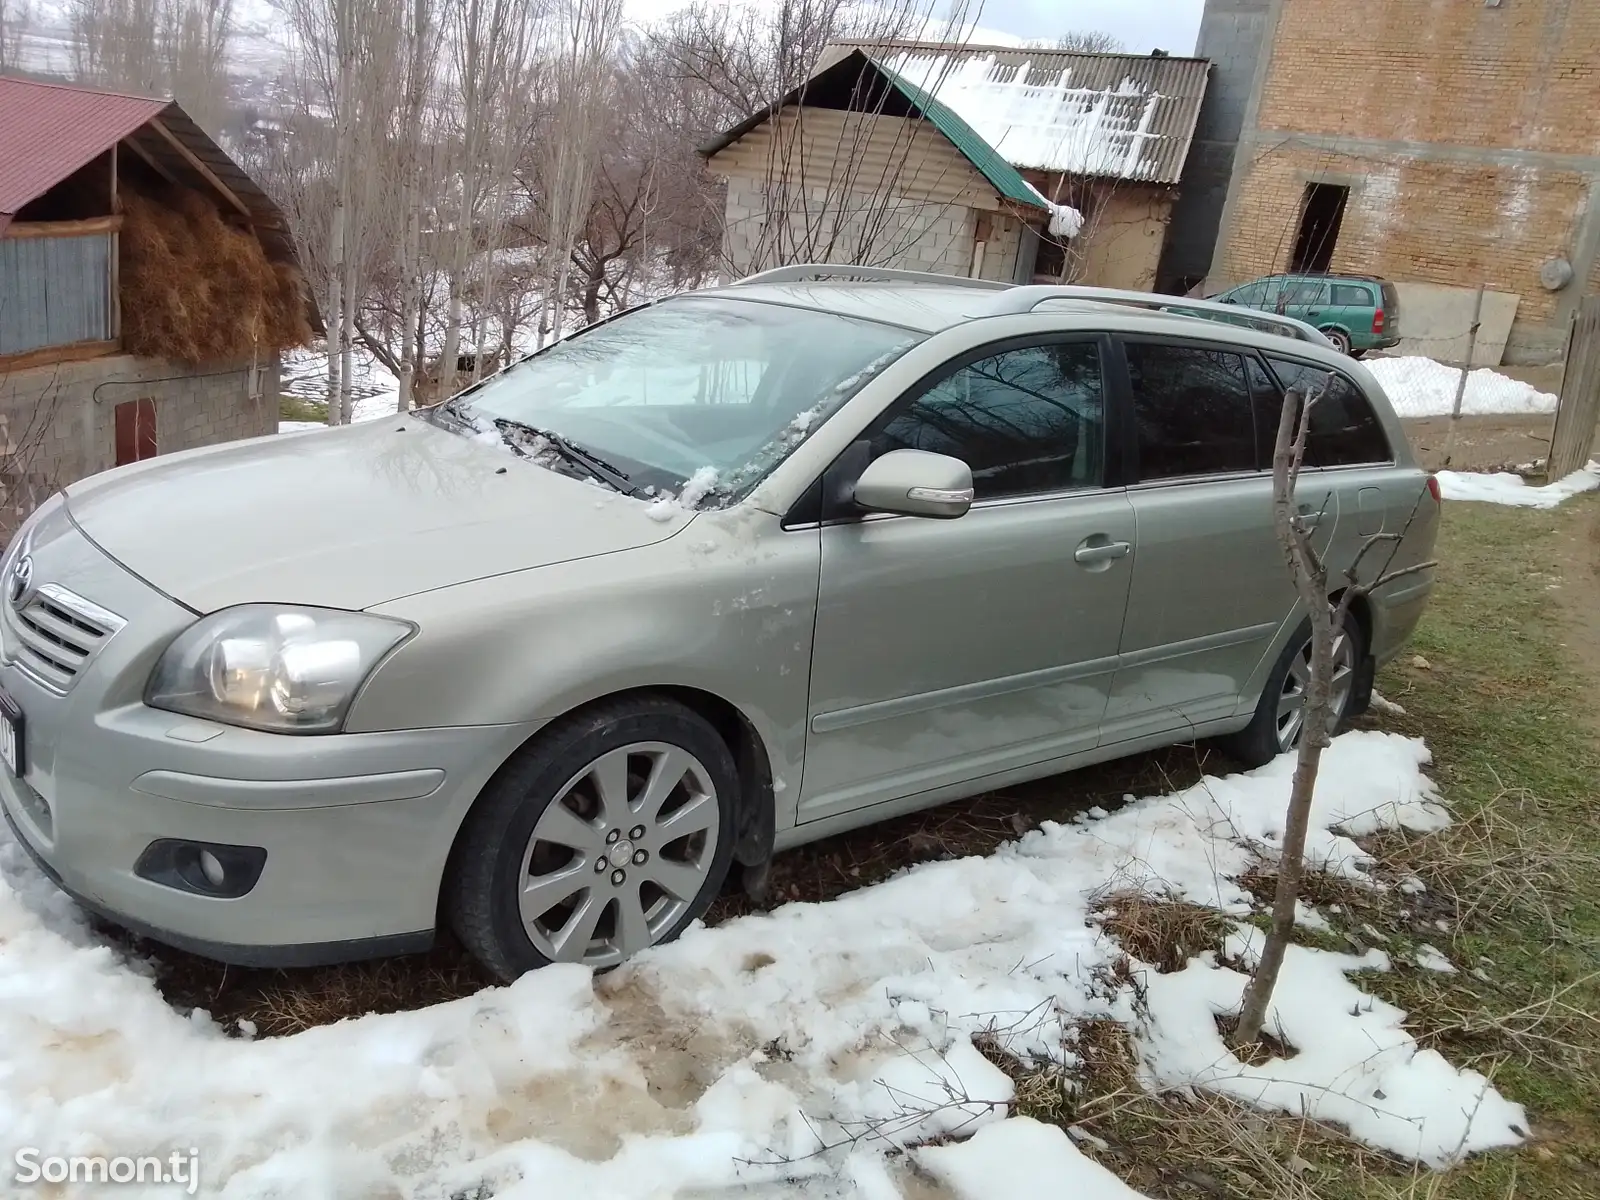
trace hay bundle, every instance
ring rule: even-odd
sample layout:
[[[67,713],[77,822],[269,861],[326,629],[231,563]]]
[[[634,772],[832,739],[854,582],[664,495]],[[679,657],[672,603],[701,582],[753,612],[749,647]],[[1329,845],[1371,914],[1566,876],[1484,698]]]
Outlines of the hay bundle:
[[[124,348],[131,354],[165,358],[191,365],[263,357],[310,342],[301,278],[292,265],[270,261],[256,236],[225,224],[215,206],[194,191],[174,187],[155,195],[130,188],[124,191],[119,265]]]

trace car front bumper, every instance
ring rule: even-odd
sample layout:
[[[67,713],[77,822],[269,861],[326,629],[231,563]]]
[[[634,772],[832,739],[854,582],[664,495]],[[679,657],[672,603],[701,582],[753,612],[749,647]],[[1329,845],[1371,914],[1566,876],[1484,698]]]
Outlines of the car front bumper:
[[[140,934],[214,958],[252,965],[307,965],[425,948],[432,940],[441,881],[455,832],[481,787],[534,726],[481,726],[298,737],[241,729],[149,708],[141,700],[144,682],[161,651],[196,616],[99,553],[58,507],[36,525],[30,547],[36,580],[52,580],[125,619],[64,690],[43,681],[19,651],[16,611],[9,588],[0,585],[0,686],[22,713],[22,776],[0,766],[0,807],[20,842],[48,875],[89,909]],[[226,899],[143,877],[134,868],[150,844],[162,839],[264,850],[265,861],[248,892]]]

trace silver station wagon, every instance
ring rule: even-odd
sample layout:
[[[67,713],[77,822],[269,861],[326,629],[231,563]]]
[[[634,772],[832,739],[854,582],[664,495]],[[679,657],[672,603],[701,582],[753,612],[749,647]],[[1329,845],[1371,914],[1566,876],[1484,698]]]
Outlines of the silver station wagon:
[[[797,267],[657,302],[595,324],[430,409],[361,424],[158,457],[73,484],[29,518],[0,565],[0,801],[20,843],[83,906],[155,940],[237,964],[302,965],[423,949],[446,927],[501,978],[556,960],[606,966],[677,934],[704,912],[735,869],[755,888],[776,851],[920,808],[1173,742],[1218,737],[1237,761],[1259,765],[1300,735],[1309,632],[1272,531],[1270,455],[1285,387],[1322,386],[1298,497],[1338,581],[1368,535],[1410,527],[1393,566],[1427,560],[1439,504],[1377,382],[1308,325],[1195,301],[1082,288],[1014,287],[856,268]],[[1423,612],[1432,574],[1410,574],[1355,606],[1338,642],[1335,689],[1341,720],[1367,705],[1375,666],[1395,655]]]

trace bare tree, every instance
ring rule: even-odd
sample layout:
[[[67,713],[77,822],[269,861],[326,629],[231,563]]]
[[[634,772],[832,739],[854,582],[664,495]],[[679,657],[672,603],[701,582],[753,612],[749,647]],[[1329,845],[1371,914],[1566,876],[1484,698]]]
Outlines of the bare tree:
[[[1089,31],[1070,32],[1060,36],[1052,43],[1044,43],[1048,47],[1056,50],[1081,53],[1124,53],[1127,47],[1120,39],[1107,32],[1095,30]]]
[[[99,85],[176,99],[202,127],[214,135],[223,127],[230,105],[226,58],[233,31],[233,0],[68,0],[67,13],[72,34],[72,67],[77,78]]]
[[[539,159],[549,266],[544,316],[540,319],[539,344],[543,345],[547,330],[557,339],[561,336],[573,250],[588,214],[590,194],[598,158],[595,136],[602,123],[612,77],[611,61],[621,26],[622,0],[569,0],[555,13],[555,44],[550,81],[555,100]]]
[[[22,39],[33,23],[33,10],[28,0],[0,0],[0,73],[22,70]]]
[[[1244,994],[1239,1020],[1233,1034],[1234,1045],[1244,1046],[1258,1042],[1292,930],[1304,871],[1304,850],[1322,752],[1329,745],[1334,718],[1332,687],[1336,637],[1342,636],[1352,605],[1365,595],[1396,580],[1437,566],[1433,560],[1395,567],[1395,559],[1427,493],[1422,489],[1403,529],[1367,537],[1334,589],[1326,562],[1314,546],[1310,519],[1298,513],[1295,499],[1315,407],[1327,395],[1328,383],[1308,394],[1295,387],[1287,390],[1277,432],[1273,460],[1273,524],[1300,601],[1308,612],[1312,637],[1306,700],[1277,873],[1277,885],[1268,933],[1256,968]],[[1386,547],[1384,564],[1363,581],[1361,574],[1367,555]],[[1337,600],[1330,602],[1330,590],[1337,591]]]

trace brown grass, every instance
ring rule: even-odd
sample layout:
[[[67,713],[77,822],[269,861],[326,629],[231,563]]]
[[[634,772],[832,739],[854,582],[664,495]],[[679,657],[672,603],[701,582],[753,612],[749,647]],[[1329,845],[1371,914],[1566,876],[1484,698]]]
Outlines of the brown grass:
[[[1207,950],[1220,951],[1232,923],[1218,911],[1171,898],[1155,896],[1130,889],[1110,893],[1098,899],[1093,918],[1130,956],[1162,973],[1181,971],[1191,958]]]
[[[174,187],[151,195],[129,187],[124,193],[119,265],[124,349],[133,354],[168,359],[191,365],[247,359],[307,344],[312,336],[307,321],[302,279],[294,266],[270,261],[260,241],[252,233],[226,225],[216,207],[196,192]]]

